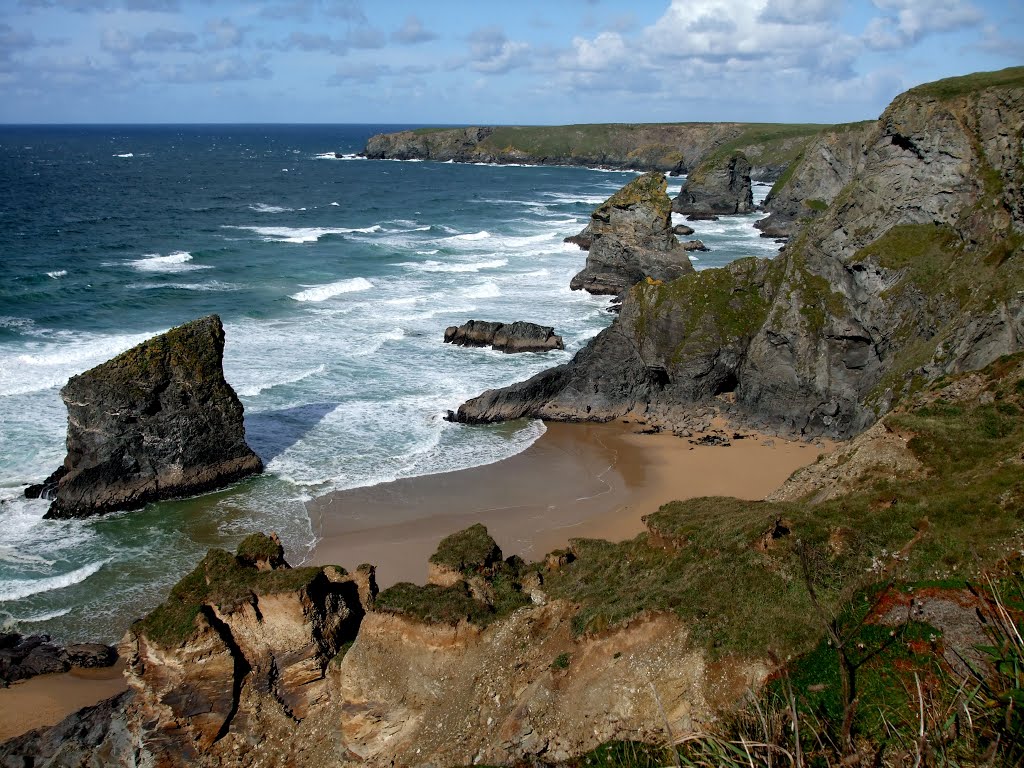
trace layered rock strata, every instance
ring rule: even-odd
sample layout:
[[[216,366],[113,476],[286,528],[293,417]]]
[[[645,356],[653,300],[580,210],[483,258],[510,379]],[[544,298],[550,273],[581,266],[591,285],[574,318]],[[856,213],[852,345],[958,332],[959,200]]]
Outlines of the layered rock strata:
[[[684,249],[675,236],[671,222],[671,202],[667,194],[667,181],[661,173],[651,173],[639,177],[628,184],[595,209],[586,228],[576,236],[568,239],[588,251],[585,268],[571,279],[570,287],[574,290],[583,290],[600,295],[619,295],[632,285],[649,277],[654,280],[672,280],[694,271]]]
[[[801,155],[776,183],[764,201],[763,207],[770,215],[754,224],[768,237],[790,237],[804,221],[822,215],[861,169],[866,159],[865,142],[875,126],[859,123],[824,132],[811,141]]]
[[[685,276],[665,285],[638,284],[626,294],[618,321],[590,342],[572,361],[513,386],[486,392],[461,406],[455,418],[468,423],[532,416],[560,420],[608,420],[635,410],[666,414],[729,392],[732,413],[762,427],[844,437],[865,429],[910,389],[943,374],[978,367],[1024,346],[1024,169],[1023,164],[1024,86],[1011,78],[999,85],[974,90],[950,81],[914,89],[894,100],[864,139],[863,157],[827,210],[807,224],[775,260],[743,259],[723,268]]]
[[[679,194],[672,202],[672,211],[687,215],[718,214],[724,215],[748,213],[754,209],[751,181],[751,165],[743,153],[735,153],[718,159],[709,159],[692,172],[682,186]]]
[[[460,346],[478,347],[489,346],[498,351],[506,353],[541,352],[564,349],[564,344],[561,336],[555,334],[553,327],[521,321],[517,321],[510,324],[476,320],[471,320],[460,326],[451,326],[446,329],[444,335],[444,342]]]
[[[79,517],[141,507],[148,502],[207,491],[263,470],[262,460],[245,443],[242,405],[223,375],[224,331],[219,317],[212,315],[169,330],[68,381],[60,392],[68,410],[67,456],[63,465],[40,486],[30,486],[25,495],[53,498],[47,518]]]

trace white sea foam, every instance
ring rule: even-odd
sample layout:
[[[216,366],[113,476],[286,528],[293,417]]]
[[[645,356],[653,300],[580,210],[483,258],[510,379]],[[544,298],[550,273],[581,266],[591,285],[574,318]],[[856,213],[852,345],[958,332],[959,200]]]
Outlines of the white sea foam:
[[[479,231],[474,233],[460,234],[444,239],[447,241],[472,242],[488,239],[492,236],[488,231]]]
[[[66,383],[69,377],[105,361],[147,339],[154,334],[106,336],[83,334],[72,334],[46,343],[33,342],[29,347],[30,351],[0,357],[0,396],[25,394],[49,389]]]
[[[318,154],[314,156],[317,159],[340,160],[361,160],[367,158],[354,154],[343,154],[340,158],[333,152],[326,152]]]
[[[417,271],[431,273],[458,273],[477,272],[483,269],[493,269],[508,265],[508,259],[494,259],[473,263],[444,263],[432,260],[420,263],[410,262],[402,263],[398,265]]]
[[[271,205],[260,203],[247,206],[252,210],[263,213],[279,213],[291,211],[295,209],[288,207]]]
[[[482,284],[463,289],[460,294],[466,298],[480,299],[485,298],[498,298],[501,294],[501,289],[493,282],[489,281]]]
[[[329,235],[358,234],[370,234],[382,231],[382,227],[378,224],[367,227],[359,228],[337,228],[315,227],[304,228],[282,227],[234,226],[229,226],[225,228],[251,231],[259,235],[266,241],[276,241],[300,244],[315,242],[322,237]]]
[[[19,617],[12,617],[13,621],[18,624],[31,623],[39,623],[44,622],[67,615],[72,611],[71,607]]]
[[[193,258],[189,252],[177,251],[167,255],[153,254],[146,254],[140,259],[129,262],[131,267],[141,272],[159,272],[176,273],[211,268],[208,266],[191,263]]]
[[[261,383],[247,386],[239,386],[235,389],[239,395],[249,397],[254,397],[265,391],[275,387],[288,385],[297,383],[311,377],[323,374],[326,370],[326,366],[322,364],[314,368],[303,371],[295,375],[285,377],[279,380],[268,382],[263,380]]]
[[[372,288],[373,284],[365,278],[358,277],[323,285],[310,287],[298,293],[291,295],[292,299],[302,302],[321,302],[341,294],[364,291]]]
[[[337,202],[331,202],[329,206],[340,207],[340,204]]]
[[[114,154],[113,157],[120,158],[130,158],[134,157],[133,153],[129,152],[129,153]]]
[[[0,581],[0,603],[9,601],[18,600],[33,595],[65,588],[82,582],[99,571],[103,566],[110,562],[110,558],[89,564],[71,572],[37,580],[14,579]]]
[[[46,272],[47,276],[53,279],[58,279],[68,274],[67,270],[58,270],[54,271],[50,271]]]
[[[129,284],[126,288],[137,290],[146,290],[165,289],[184,290],[206,292],[227,292],[241,290],[240,286],[234,284],[216,280],[200,283],[137,283]]]

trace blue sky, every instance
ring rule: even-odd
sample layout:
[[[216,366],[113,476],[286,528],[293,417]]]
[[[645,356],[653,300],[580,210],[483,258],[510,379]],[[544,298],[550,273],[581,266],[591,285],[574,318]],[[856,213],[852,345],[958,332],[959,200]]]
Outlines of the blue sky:
[[[584,122],[739,121],[835,122],[874,118],[895,95],[913,85],[947,76],[1024,64],[1024,0],[520,0],[516,2],[367,0],[0,0],[0,122],[98,123],[241,122],[556,124]]]

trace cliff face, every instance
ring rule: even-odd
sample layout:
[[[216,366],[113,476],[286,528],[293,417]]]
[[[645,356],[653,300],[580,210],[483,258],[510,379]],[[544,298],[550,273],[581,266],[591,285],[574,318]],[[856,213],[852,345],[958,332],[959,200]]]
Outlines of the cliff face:
[[[91,370],[71,378],[60,394],[68,409],[67,455],[63,467],[34,492],[54,499],[47,517],[78,517],[140,507],[151,501],[202,492],[263,470],[261,461],[244,442],[243,407],[223,375],[224,330],[218,316],[210,316],[172,329]]]
[[[458,420],[491,421],[528,415],[557,419],[610,419],[638,408],[653,414],[668,413],[719,394],[732,393],[734,413],[756,423],[813,434],[848,436],[865,428],[905,392],[945,373],[975,368],[1024,346],[1024,219],[1022,149],[1024,82],[1014,81],[952,94],[926,86],[896,98],[864,140],[863,157],[827,210],[805,226],[781,255],[772,261],[742,260],[720,270],[707,270],[662,286],[639,284],[628,294],[618,323],[600,335],[570,363],[508,388],[487,392],[459,408]]]
[[[610,124],[520,127],[513,126],[440,129],[424,129],[372,136],[362,154],[371,159],[415,159],[477,163],[518,163],[548,165],[597,166],[637,170],[681,173],[695,168],[713,152],[742,151],[752,164],[751,176],[758,179],[774,179],[787,167],[809,141],[826,126],[805,125],[720,123],[681,123],[677,124]]]
[[[588,250],[585,268],[571,279],[571,290],[583,289],[593,294],[618,295],[634,284],[648,277],[655,280],[671,280],[694,271],[684,249],[674,235],[671,222],[671,203],[666,193],[667,185],[665,177],[659,173],[649,173],[632,181],[595,209],[587,226],[580,234],[568,239]]]
[[[801,155],[776,183],[764,202],[764,209],[771,214],[754,225],[769,235],[787,237],[797,230],[801,220],[813,218],[824,213],[839,194],[862,168],[865,161],[866,141],[876,129],[875,123],[861,123],[822,133],[811,141]]]
[[[754,210],[751,183],[751,164],[741,152],[718,158],[709,158],[691,172],[676,198],[672,201],[672,211],[682,214],[720,214],[727,215],[745,213]]]

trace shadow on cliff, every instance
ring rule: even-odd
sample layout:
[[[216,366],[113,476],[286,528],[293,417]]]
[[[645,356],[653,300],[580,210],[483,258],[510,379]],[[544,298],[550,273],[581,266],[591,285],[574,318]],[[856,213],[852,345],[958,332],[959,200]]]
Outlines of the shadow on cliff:
[[[246,442],[266,464],[296,443],[337,407],[338,403],[314,403],[285,409],[245,413],[245,430]]]

